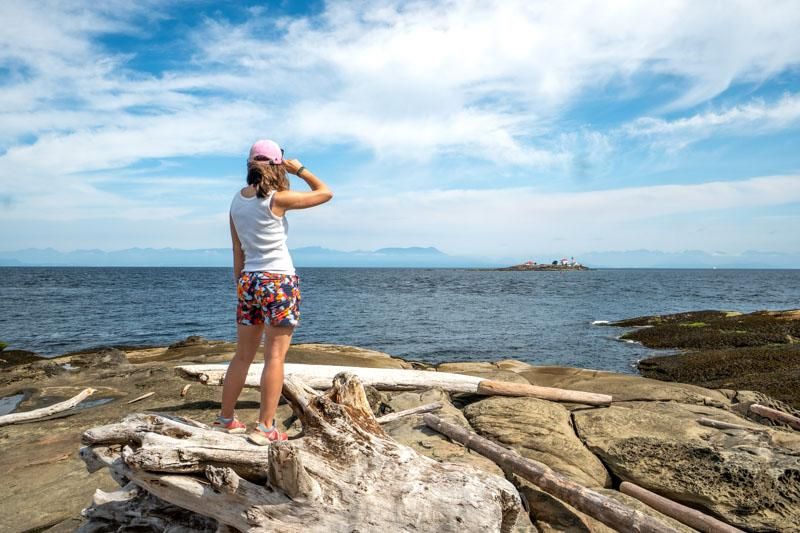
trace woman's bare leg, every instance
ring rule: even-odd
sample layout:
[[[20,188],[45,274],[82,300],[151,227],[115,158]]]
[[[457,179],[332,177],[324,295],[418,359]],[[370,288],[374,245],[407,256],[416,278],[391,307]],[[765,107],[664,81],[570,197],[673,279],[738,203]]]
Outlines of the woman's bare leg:
[[[284,363],[286,354],[290,345],[294,327],[281,327],[267,326],[266,331],[265,354],[265,363],[261,378],[261,397],[259,421],[267,427],[271,427],[276,412],[283,385],[284,375]]]
[[[223,385],[221,416],[228,418],[233,417],[236,402],[244,385],[249,368],[261,343],[265,329],[265,324],[253,325],[247,325],[237,324],[237,347],[235,356],[231,361],[226,372]]]

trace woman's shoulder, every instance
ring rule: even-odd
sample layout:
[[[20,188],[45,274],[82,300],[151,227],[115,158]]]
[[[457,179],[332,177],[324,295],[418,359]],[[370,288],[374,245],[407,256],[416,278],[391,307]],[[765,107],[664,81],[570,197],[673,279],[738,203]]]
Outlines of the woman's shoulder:
[[[244,186],[246,187],[242,187],[237,190],[237,194],[241,196],[241,197],[248,198],[256,196],[256,191],[254,187],[250,186]]]

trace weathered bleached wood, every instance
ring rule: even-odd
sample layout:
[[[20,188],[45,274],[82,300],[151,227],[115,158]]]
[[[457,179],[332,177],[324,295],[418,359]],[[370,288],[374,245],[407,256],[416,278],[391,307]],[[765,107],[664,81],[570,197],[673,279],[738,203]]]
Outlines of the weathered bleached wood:
[[[215,520],[168,503],[130,482],[126,487],[114,493],[96,492],[91,506],[85,509],[81,513],[87,520],[77,531],[81,533],[98,533],[118,530],[118,524],[125,524],[127,530],[163,531],[173,533],[214,533],[220,530]],[[123,478],[125,472],[121,470],[115,474]],[[129,490],[130,485],[135,488]]]
[[[92,498],[92,504],[96,506],[103,505],[112,502],[126,502],[138,496],[141,491],[140,488],[131,482],[126,486],[112,492],[108,492],[97,489]]]
[[[249,443],[241,436],[207,430],[199,430],[190,436],[176,438],[150,432],[142,433],[135,442],[139,441],[140,445],[136,450],[131,450],[125,457],[126,464],[135,468],[156,472],[185,473],[203,473],[207,466],[228,466],[241,476],[254,481],[262,482],[267,479],[269,464],[265,461],[264,450]]]
[[[199,434],[199,430],[208,429],[208,427],[193,421],[163,415],[145,414],[133,414],[125,417],[122,422],[93,428],[84,432],[81,438],[81,442],[86,445],[103,444],[126,444],[132,442],[140,442],[143,435],[150,432],[177,438],[184,438]],[[210,435],[215,435],[219,438],[232,437],[225,433],[214,432]]]
[[[434,403],[425,404],[408,409],[388,414],[377,418],[378,423],[384,424],[407,416],[434,411],[443,408],[443,402],[432,402]]]
[[[87,388],[75,396],[65,401],[46,407],[25,412],[8,414],[0,417],[0,426],[11,424],[26,422],[43,418],[71,409],[93,393],[95,390],[91,388]]]
[[[103,468],[109,467],[113,462],[114,458],[118,455],[119,450],[113,450],[107,446],[85,446],[79,449],[79,455],[84,462],[89,473],[93,473]]]
[[[152,396],[156,393],[154,392],[149,392],[140,396],[128,401],[127,404],[130,404],[143,400]]]
[[[191,384],[186,384],[181,390],[180,395],[182,398],[186,396],[190,387],[191,387]]]
[[[769,407],[758,404],[753,404],[748,407],[750,411],[756,414],[787,425],[796,430],[800,430],[800,418]]]
[[[744,430],[754,432],[762,432],[766,430],[738,424],[716,420],[704,417],[700,417],[697,421],[699,424],[717,429],[723,429]]]
[[[331,387],[332,378],[339,373],[346,372],[356,375],[364,385],[369,385],[381,390],[415,390],[427,388],[440,388],[448,392],[494,395],[529,396],[554,401],[561,401],[594,405],[607,405],[612,401],[612,397],[608,395],[529,385],[486,380],[478,377],[444,372],[403,369],[370,368],[323,365],[294,364],[288,363],[284,365],[285,376],[294,376],[316,389],[325,390]],[[208,385],[222,385],[227,366],[223,364],[209,364],[205,365],[184,365],[176,367],[176,373],[186,379],[196,380]],[[263,364],[251,364],[245,383],[247,387],[259,387]]]
[[[622,481],[619,491],[641,501],[659,512],[695,529],[705,533],[744,533],[742,530],[716,519],[701,512],[673,501],[627,481]]]
[[[322,395],[291,375],[285,380],[283,392],[303,426],[302,437],[258,447],[237,436],[220,433],[182,421],[153,414],[130,415],[120,423],[85,431],[82,441],[88,445],[81,453],[90,468],[105,464],[120,482],[131,481],[153,498],[214,519],[220,531],[226,526],[242,532],[281,531],[291,532],[372,531],[510,531],[522,506],[517,492],[507,480],[466,465],[438,463],[389,438],[373,415],[359,379],[351,374],[341,374],[332,379],[331,388]],[[105,505],[111,506],[119,527],[125,525],[119,510],[122,503],[116,501],[90,508],[89,515],[102,516]],[[125,502],[125,510],[135,514],[140,496]]]
[[[445,421],[433,414],[428,413],[422,416],[426,425],[492,460],[506,471],[510,471],[533,483],[544,491],[569,504],[590,516],[619,531],[649,533],[677,533],[674,529],[637,510],[628,507],[614,499],[587,488],[554,471],[544,464],[523,457],[514,450],[504,447],[458,425]]]
[[[455,392],[475,392],[482,379],[478,377],[433,371],[402,369],[368,368],[331,365],[317,365],[286,363],[284,367],[284,376],[294,376],[313,388],[319,390],[326,390],[330,388],[334,377],[341,372],[348,372],[357,376],[363,385],[369,385],[381,390],[413,390],[430,387],[436,387]],[[176,367],[177,374],[187,379],[197,380],[208,385],[222,385],[227,367],[225,364],[207,364],[203,365],[183,365]],[[249,387],[259,387],[264,364],[255,363],[250,366],[245,385]]]
[[[491,396],[496,395],[521,397],[526,396],[558,402],[564,402],[581,403],[591,405],[609,405],[613,398],[609,395],[538,386],[528,384],[487,380],[483,380],[478,385],[477,394]]]

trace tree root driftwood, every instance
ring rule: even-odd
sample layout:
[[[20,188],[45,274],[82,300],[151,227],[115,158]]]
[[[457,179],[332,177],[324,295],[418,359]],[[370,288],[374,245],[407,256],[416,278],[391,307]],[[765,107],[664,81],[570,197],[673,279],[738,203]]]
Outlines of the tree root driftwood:
[[[321,395],[296,378],[287,377],[282,391],[304,428],[298,438],[259,448],[240,436],[217,432],[192,421],[153,414],[132,414],[119,423],[90,429],[83,434],[81,456],[91,472],[106,466],[123,489],[112,493],[97,492],[92,505],[83,511],[88,520],[83,531],[97,531],[110,526],[146,526],[151,516],[156,529],[169,519],[179,530],[184,527],[192,531],[215,530],[307,532],[354,531],[511,531],[522,508],[518,493],[509,481],[466,465],[438,463],[389,438],[374,417],[358,377],[344,373],[335,377],[332,388]]]

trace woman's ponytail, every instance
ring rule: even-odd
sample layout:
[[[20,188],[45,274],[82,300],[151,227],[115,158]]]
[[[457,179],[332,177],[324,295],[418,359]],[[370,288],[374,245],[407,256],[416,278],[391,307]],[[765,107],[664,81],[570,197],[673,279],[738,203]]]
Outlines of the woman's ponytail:
[[[256,189],[256,196],[260,198],[265,198],[271,191],[280,191],[289,189],[289,182],[286,176],[286,169],[281,165],[274,165],[267,162],[255,161],[249,161],[248,166],[247,183]]]

